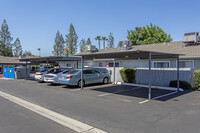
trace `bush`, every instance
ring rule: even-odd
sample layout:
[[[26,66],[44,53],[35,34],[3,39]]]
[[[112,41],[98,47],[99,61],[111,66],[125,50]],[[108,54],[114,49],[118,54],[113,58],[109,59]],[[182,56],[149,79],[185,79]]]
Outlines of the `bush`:
[[[200,69],[198,69],[194,71],[194,77],[195,87],[197,87],[197,90],[200,90]]]
[[[185,81],[179,81],[179,87],[185,90],[188,89],[192,89],[191,85],[189,83]],[[171,81],[170,82],[169,87],[177,87],[177,80],[173,80]]]
[[[121,69],[120,72],[121,77],[124,82],[129,83],[135,83],[136,81],[136,69],[132,68],[123,68],[125,69]]]

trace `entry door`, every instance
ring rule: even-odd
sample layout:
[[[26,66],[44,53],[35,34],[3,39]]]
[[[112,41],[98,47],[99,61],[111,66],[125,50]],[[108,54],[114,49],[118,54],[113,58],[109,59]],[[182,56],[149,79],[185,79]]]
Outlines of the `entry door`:
[[[7,70],[9,70],[8,74],[9,72],[8,77],[9,78],[15,79],[14,78],[14,68],[10,68]]]

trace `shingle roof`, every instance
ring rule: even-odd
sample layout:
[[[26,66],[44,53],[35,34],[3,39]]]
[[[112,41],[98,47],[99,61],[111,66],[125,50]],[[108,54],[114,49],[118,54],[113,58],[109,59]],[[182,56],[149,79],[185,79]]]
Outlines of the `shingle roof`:
[[[0,56],[0,64],[22,64],[22,62],[19,62],[18,58],[19,59],[20,58],[16,57],[8,57]]]
[[[181,56],[200,56],[200,45],[186,46],[184,42],[183,44],[183,41],[177,41],[175,42],[160,43],[154,44],[142,45],[136,46],[132,46],[132,49],[127,50],[130,51],[135,51],[139,50],[148,51],[158,52],[169,53],[180,54],[184,54]],[[97,52],[99,53],[103,53],[114,52],[122,51],[118,48],[111,48],[107,49],[101,49]],[[90,52],[85,52],[81,53],[77,54],[77,55],[82,54],[90,54]]]

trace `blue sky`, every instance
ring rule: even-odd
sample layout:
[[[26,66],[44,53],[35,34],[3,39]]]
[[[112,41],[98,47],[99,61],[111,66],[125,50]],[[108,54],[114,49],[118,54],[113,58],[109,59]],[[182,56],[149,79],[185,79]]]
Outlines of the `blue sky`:
[[[187,32],[200,31],[200,22],[199,11],[200,1],[198,0],[148,0],[0,0],[0,23],[2,24],[3,19],[6,19],[10,29],[10,31],[14,40],[19,37],[24,50],[29,50],[38,55],[37,48],[41,48],[42,56],[52,55],[54,40],[57,30],[58,30],[65,36],[68,32],[70,22],[74,25],[76,32],[79,37],[78,42],[83,38],[91,38],[92,44],[97,46],[97,41],[94,39],[97,35],[108,36],[111,31],[113,33],[115,40],[115,45],[117,45],[120,40],[126,40],[127,30],[133,29],[137,26],[144,26],[150,23],[155,24],[163,28],[165,32],[171,35],[174,41],[180,41],[183,37],[183,33]]]

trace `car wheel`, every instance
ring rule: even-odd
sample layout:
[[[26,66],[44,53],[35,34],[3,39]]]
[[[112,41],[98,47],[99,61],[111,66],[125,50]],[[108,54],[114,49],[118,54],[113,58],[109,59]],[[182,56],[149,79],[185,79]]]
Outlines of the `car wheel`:
[[[106,76],[103,80],[104,85],[105,84],[108,84],[109,81],[107,77]]]
[[[79,80],[78,83],[78,87],[81,88],[81,80]],[[83,81],[83,87],[85,84],[84,79]]]

